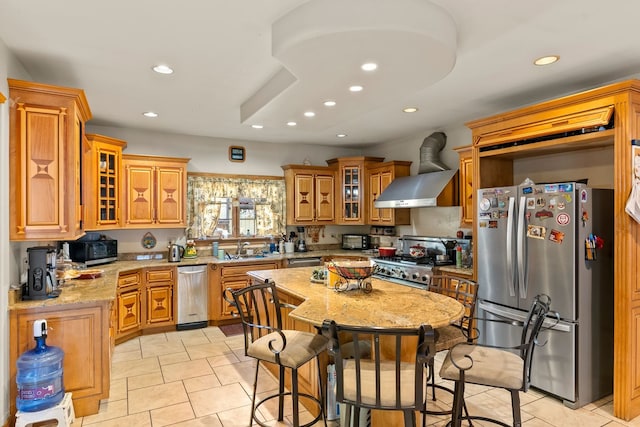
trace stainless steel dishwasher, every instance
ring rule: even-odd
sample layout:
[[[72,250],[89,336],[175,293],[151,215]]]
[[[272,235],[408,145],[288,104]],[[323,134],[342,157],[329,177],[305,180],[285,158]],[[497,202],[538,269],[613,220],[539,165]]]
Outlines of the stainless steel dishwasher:
[[[323,266],[322,257],[318,256],[308,256],[310,257],[296,258],[289,258],[287,261],[287,268],[297,267],[318,266]]]
[[[208,290],[207,269],[207,265],[199,265],[195,266],[184,266],[178,267],[178,286],[177,321],[176,330],[183,330],[201,328],[208,326]]]

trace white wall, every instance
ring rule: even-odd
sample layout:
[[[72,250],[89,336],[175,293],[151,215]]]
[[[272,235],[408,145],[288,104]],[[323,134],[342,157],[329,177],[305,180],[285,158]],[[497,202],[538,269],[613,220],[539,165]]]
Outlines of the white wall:
[[[0,423],[9,418],[9,374],[8,370],[9,360],[8,307],[8,292],[10,284],[11,271],[16,268],[16,261],[9,242],[9,210],[8,206],[9,198],[9,108],[11,104],[6,77],[21,79],[28,79],[28,75],[22,66],[8,50],[4,43],[0,38],[0,91],[7,99],[4,104],[0,104],[0,154],[0,194],[0,338],[0,342],[3,349],[0,353]]]
[[[337,146],[322,146],[298,144],[279,144],[251,141],[160,133],[148,131],[112,127],[94,126],[89,123],[86,132],[101,134],[127,141],[127,147],[123,153],[159,155],[178,157],[190,157],[187,171],[230,174],[261,175],[283,176],[283,171],[280,166],[288,164],[302,164],[306,158],[314,165],[328,166],[325,160],[341,156],[352,156],[363,155],[361,150],[344,148]],[[228,146],[243,146],[246,150],[246,161],[241,163],[228,161]]]
[[[459,169],[459,155],[453,148],[471,144],[471,131],[463,125],[450,128],[427,130],[409,137],[377,145],[367,154],[384,157],[390,160],[408,160],[413,162],[411,166],[411,175],[417,174],[419,169],[420,149],[424,139],[432,133],[439,131],[444,132],[447,136],[447,142],[439,158],[451,169]],[[429,207],[427,208],[412,208],[411,213],[411,225],[395,227],[398,235],[415,235],[449,237],[454,237],[460,228],[461,211],[459,207]],[[461,229],[466,233],[470,233],[471,229]]]

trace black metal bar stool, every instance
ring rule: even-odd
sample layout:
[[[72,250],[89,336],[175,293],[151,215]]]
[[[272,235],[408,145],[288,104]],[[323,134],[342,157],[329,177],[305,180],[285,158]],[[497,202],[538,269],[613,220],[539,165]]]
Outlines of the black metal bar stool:
[[[323,403],[324,399],[319,356],[327,347],[328,339],[322,335],[294,330],[286,330],[282,328],[281,307],[296,308],[288,304],[280,304],[275,286],[272,282],[251,285],[238,290],[230,289],[225,290],[225,298],[235,306],[242,321],[245,346],[245,355],[257,359],[253,390],[250,426],[254,421],[261,426],[268,427],[256,418],[256,409],[271,399],[278,399],[278,421],[283,421],[284,397],[291,396],[293,411],[293,427],[309,427],[322,418],[326,427],[326,417]],[[256,393],[260,361],[277,364],[279,368],[279,392],[266,397],[256,404]],[[298,389],[298,368],[316,357],[319,386],[319,398],[305,393],[300,393]],[[310,423],[299,426],[299,397],[306,397],[318,405],[319,413]],[[285,392],[285,369],[291,369],[291,391]]]

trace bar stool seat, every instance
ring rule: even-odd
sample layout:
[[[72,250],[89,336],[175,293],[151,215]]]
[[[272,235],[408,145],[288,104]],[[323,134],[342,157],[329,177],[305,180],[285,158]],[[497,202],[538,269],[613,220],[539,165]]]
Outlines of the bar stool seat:
[[[41,423],[47,421],[57,420],[58,427],[69,427],[75,420],[75,414],[72,399],[72,393],[68,392],[56,406],[41,411],[31,412],[18,411],[16,414],[16,418],[15,427],[26,427],[37,423]]]

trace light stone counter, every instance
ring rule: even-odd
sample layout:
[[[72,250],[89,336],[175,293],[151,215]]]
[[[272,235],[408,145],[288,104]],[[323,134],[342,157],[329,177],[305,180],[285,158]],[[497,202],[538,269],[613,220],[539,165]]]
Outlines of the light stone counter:
[[[329,250],[322,251],[296,252],[289,254],[280,254],[254,258],[242,258],[235,260],[220,260],[216,257],[208,256],[202,256],[192,259],[183,259],[179,262],[169,262],[165,259],[159,260],[149,260],[119,261],[93,267],[104,271],[101,277],[94,279],[79,279],[67,280],[60,286],[61,292],[59,297],[41,300],[21,301],[20,290],[9,290],[9,309],[25,309],[37,307],[45,307],[70,304],[113,301],[116,296],[118,274],[122,272],[151,267],[174,266],[205,265],[211,263],[220,264],[257,263],[271,260],[280,261],[292,258],[301,258],[323,256],[368,256],[359,251]]]
[[[368,294],[360,290],[354,290],[339,292],[322,284],[314,284],[310,280],[314,267],[301,267],[288,269],[251,271],[247,274],[259,281],[274,280],[278,289],[305,301],[288,315],[294,318],[318,326],[326,319],[332,319],[339,323],[353,325],[387,327],[416,327],[422,324],[428,324],[435,328],[445,326],[462,317],[464,313],[464,307],[455,299],[421,289],[405,286],[374,278],[372,280],[373,291]]]

